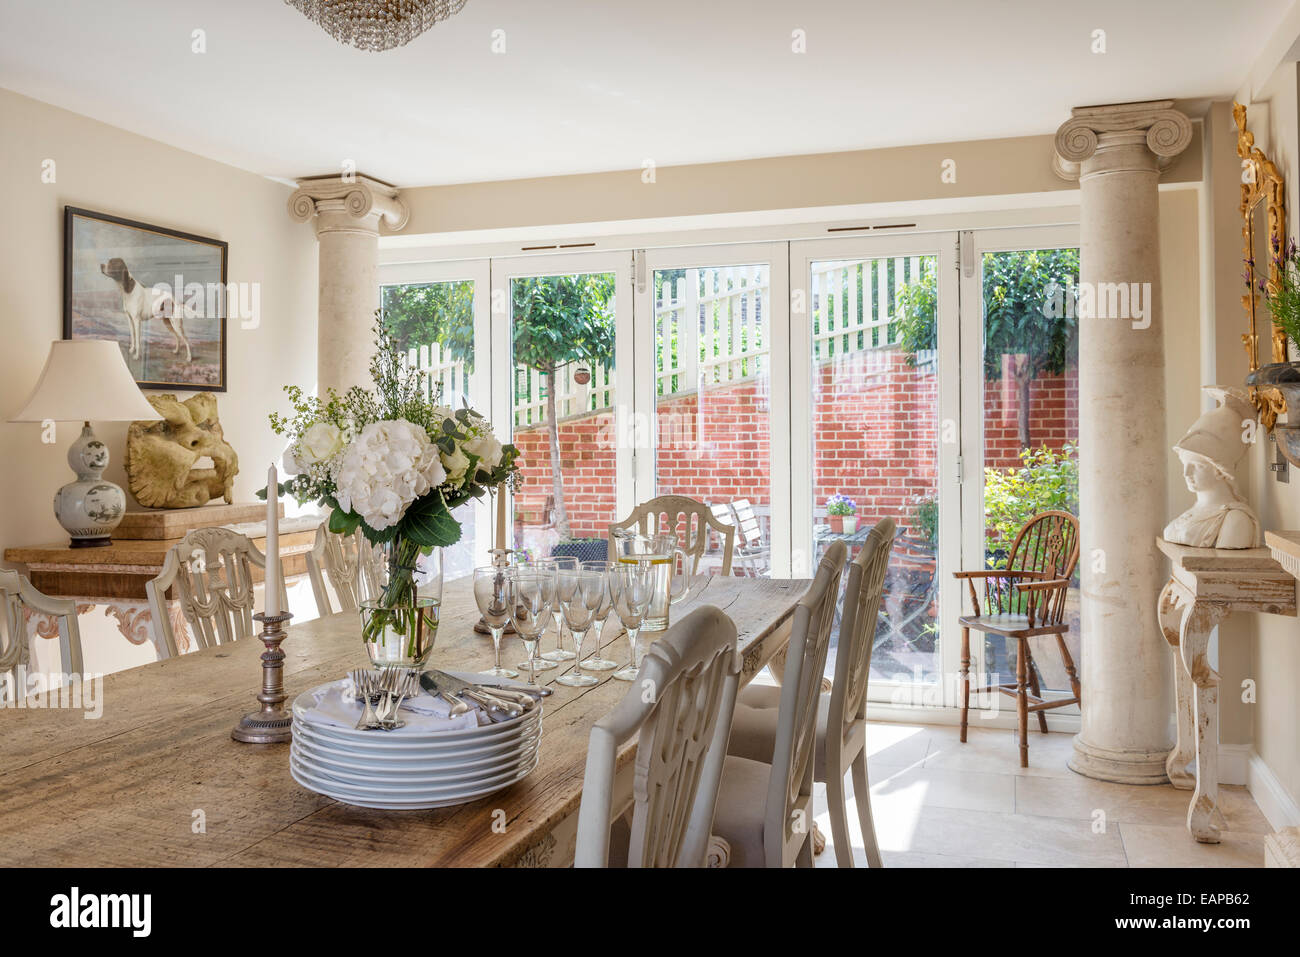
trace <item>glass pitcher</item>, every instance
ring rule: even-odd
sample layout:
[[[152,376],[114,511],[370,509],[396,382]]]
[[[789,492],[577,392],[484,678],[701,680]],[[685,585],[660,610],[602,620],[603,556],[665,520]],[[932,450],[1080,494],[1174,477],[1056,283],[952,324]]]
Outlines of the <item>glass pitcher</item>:
[[[652,598],[641,628],[641,633],[663,631],[669,626],[670,606],[688,597],[691,585],[683,575],[683,586],[678,594],[673,592],[677,556],[681,557],[685,569],[687,560],[685,553],[677,546],[677,536],[665,532],[648,536],[625,528],[614,532],[615,561],[622,563],[642,563],[650,566],[652,578]]]

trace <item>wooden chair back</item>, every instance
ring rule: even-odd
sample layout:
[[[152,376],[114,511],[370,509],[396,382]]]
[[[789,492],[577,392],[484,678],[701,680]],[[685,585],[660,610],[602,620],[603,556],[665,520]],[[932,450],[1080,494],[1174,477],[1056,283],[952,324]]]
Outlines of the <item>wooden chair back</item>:
[[[844,541],[834,541],[825,552],[811,587],[795,608],[784,670],[771,772],[766,800],[764,836],[766,867],[792,867],[805,840],[811,840],[812,804],[819,696],[847,551]]]
[[[1006,571],[1028,573],[1043,580],[1072,578],[1078,561],[1080,549],[1078,519],[1071,513],[1059,510],[1048,510],[1036,514],[1030,518],[1018,533],[1008,553]],[[1013,590],[1007,596],[1012,606],[1004,610],[1011,612],[1025,614],[1031,599],[1030,593]],[[1062,610],[1064,594],[1062,590],[1061,598]]]
[[[27,674],[31,659],[27,628],[27,610],[52,616],[57,623],[61,662],[65,674],[79,676],[83,671],[83,657],[75,600],[47,596],[32,586],[29,580],[14,570],[0,569],[0,595],[4,608],[4,642],[0,647],[0,700],[17,700],[26,696]]]
[[[865,720],[866,696],[872,653],[886,574],[896,534],[896,522],[891,518],[884,518],[872,528],[859,554],[849,565],[828,716],[828,735],[839,728],[842,740],[853,723]]]
[[[663,495],[637,506],[629,518],[609,525],[609,547],[610,561],[615,560],[615,530],[635,529],[643,534],[670,533],[677,535],[678,545],[685,555],[688,567],[682,569],[682,574],[693,575],[698,573],[701,561],[708,548],[711,531],[717,534],[722,543],[722,563],[720,574],[730,576],[734,556],[736,528],[717,519],[707,505],[685,496]]]
[[[637,744],[633,783],[633,811],[628,860],[629,867],[704,867],[739,682],[741,665],[735,623],[719,609],[708,605],[691,612],[650,645],[639,675],[621,701],[591,731],[579,820],[575,866],[605,867],[608,858],[617,749],[636,734]]]
[[[319,614],[323,617],[334,613],[328,595],[326,580],[333,589],[339,604],[338,612],[357,612],[360,602],[379,595],[382,570],[382,556],[358,529],[350,535],[344,536],[329,531],[327,522],[323,522],[317,529],[313,547],[306,557],[307,570]]]
[[[265,557],[247,536],[226,528],[194,529],[168,551],[160,574],[145,585],[155,632],[155,644],[166,649],[169,657],[178,655],[178,647],[166,606],[167,590],[174,587],[174,596],[201,649],[247,637],[255,632],[253,619],[254,599],[253,567],[266,569]],[[282,577],[277,584],[281,591],[282,608],[289,607]]]

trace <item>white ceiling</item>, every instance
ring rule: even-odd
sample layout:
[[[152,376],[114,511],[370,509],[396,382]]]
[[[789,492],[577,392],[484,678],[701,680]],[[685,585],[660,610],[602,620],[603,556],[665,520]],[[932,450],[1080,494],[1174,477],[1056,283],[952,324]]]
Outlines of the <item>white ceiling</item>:
[[[1293,0],[931,0],[470,0],[462,12],[399,50],[375,54],[345,48],[280,0],[0,0],[0,86],[249,170],[280,178],[335,172],[349,159],[362,171],[401,186],[469,182],[641,167],[647,158],[659,166],[1052,132],[1076,105],[1169,97],[1181,99],[1230,96]],[[1107,53],[1090,53],[1092,30],[1105,29]],[[191,53],[191,32],[206,30],[207,53]],[[806,31],[807,53],[790,52],[794,29]],[[506,54],[491,52],[492,31],[505,30]]]

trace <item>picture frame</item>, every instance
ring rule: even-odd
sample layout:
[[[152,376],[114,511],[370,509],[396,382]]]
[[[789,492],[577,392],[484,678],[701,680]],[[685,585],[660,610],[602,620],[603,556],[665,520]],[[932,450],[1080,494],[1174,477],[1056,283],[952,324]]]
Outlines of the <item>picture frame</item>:
[[[63,338],[107,339],[118,342],[137,384],[143,389],[226,392],[227,388],[228,245],[225,241],[71,206],[64,206],[64,234]]]

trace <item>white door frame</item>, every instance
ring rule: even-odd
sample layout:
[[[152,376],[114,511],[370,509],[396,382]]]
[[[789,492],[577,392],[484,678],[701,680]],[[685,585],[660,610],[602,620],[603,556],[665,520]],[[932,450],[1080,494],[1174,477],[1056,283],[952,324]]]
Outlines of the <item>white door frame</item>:
[[[789,376],[790,336],[788,282],[789,272],[788,243],[776,242],[663,248],[637,251],[635,315],[635,342],[638,421],[650,423],[644,432],[644,454],[638,454],[636,470],[636,502],[645,501],[657,494],[655,477],[656,407],[654,276],[656,270],[706,266],[769,265],[769,328],[770,411],[771,577],[778,578],[790,577],[790,527]]]
[[[961,488],[963,504],[962,568],[983,569],[985,558],[984,498],[984,378],[983,367],[984,357],[983,254],[991,252],[1079,247],[1079,228],[1077,224],[976,230],[961,233],[960,263],[961,303],[962,406],[974,412],[962,419],[962,445],[965,450],[965,480]],[[973,632],[972,640],[973,683],[981,687],[988,684],[984,632]],[[1049,718],[1078,714],[1077,705],[1048,712]],[[1010,680],[1008,676],[1000,675],[1000,681]]]
[[[490,273],[489,259],[438,262],[400,263],[380,265],[378,272],[379,288],[392,285],[419,285],[470,280],[474,285],[473,308],[474,320],[474,367],[470,375],[469,398],[472,407],[480,411],[489,410],[487,414],[492,417],[493,358],[489,307]],[[488,565],[491,559],[489,551],[493,546],[493,521],[492,506],[488,500],[478,500],[474,506],[475,529],[474,558],[475,566]]]
[[[634,362],[632,255],[630,251],[615,251],[521,256],[491,260],[491,294],[492,363],[494,369],[507,370],[505,375],[495,377],[493,382],[492,417],[499,434],[513,434],[513,377],[510,281],[516,278],[588,273],[615,273],[615,384],[616,512],[619,517],[629,514],[636,503],[634,483],[634,458],[637,447],[645,441],[634,427],[633,415],[636,387]]]
[[[960,454],[959,313],[955,232],[938,233],[828,239],[793,242],[790,247],[791,307],[790,339],[791,343],[791,460],[801,466],[792,469],[792,561],[794,577],[810,577],[814,552],[813,526],[812,345],[812,332],[809,312],[811,268],[814,262],[922,255],[936,256],[937,303],[937,357],[939,373],[938,446],[939,546],[937,568],[940,602],[940,688],[916,687],[911,680],[872,680],[870,696],[907,704],[955,704],[955,681],[944,680],[959,671],[960,643],[955,638],[960,592],[950,584],[961,559],[962,509],[958,471]]]

